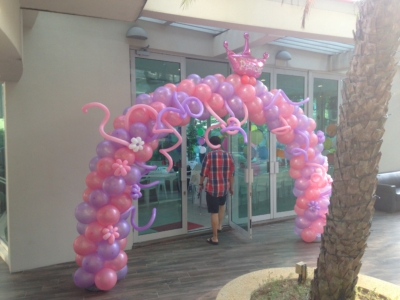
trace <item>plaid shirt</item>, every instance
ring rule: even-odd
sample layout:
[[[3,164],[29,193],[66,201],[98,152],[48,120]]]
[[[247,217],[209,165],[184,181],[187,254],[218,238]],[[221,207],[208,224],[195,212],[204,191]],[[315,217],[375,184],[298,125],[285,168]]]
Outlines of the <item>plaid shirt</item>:
[[[234,161],[230,153],[217,149],[206,154],[206,155],[202,163],[201,177],[208,177],[207,183],[205,189],[205,191],[212,195],[212,196],[219,197],[226,195],[229,187],[229,180],[234,174]]]

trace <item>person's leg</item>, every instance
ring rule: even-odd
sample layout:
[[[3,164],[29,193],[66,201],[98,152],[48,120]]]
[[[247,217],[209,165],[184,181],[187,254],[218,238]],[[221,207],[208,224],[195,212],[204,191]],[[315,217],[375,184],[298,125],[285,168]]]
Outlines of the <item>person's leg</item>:
[[[211,216],[211,223],[213,234],[212,241],[214,242],[218,242],[218,231],[217,233],[218,227],[218,213],[212,213]]]
[[[219,206],[218,219],[218,230],[222,230],[223,222],[225,211],[225,205],[221,205]]]

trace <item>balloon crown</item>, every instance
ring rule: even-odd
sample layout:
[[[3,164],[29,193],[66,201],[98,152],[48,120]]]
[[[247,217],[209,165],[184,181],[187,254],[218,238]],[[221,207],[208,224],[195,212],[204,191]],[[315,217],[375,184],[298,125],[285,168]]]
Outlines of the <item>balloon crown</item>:
[[[252,76],[258,78],[261,74],[266,60],[270,55],[266,52],[264,53],[262,59],[257,59],[252,56],[249,45],[249,33],[244,33],[245,42],[244,49],[242,54],[236,54],[232,51],[228,49],[228,43],[226,40],[224,43],[224,47],[228,56],[231,66],[234,72],[239,75],[245,75]]]

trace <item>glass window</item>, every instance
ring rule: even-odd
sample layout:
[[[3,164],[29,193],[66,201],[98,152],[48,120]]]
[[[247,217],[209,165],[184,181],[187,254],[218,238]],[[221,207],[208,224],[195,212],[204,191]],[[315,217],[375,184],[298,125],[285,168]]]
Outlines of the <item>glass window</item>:
[[[181,69],[180,63],[152,59],[148,59],[136,57],[135,59],[136,87],[136,96],[143,93],[147,93],[148,94],[152,92],[157,88],[163,86],[168,83],[172,83],[177,84],[181,81]]]
[[[5,134],[4,113],[3,109],[4,105],[4,84],[1,84],[0,87],[0,239],[7,244],[8,240],[7,221],[6,195],[6,187],[5,158]]]
[[[220,74],[224,75],[225,77],[229,75],[230,73],[229,67],[228,63],[220,62],[207,61],[195,59],[186,59],[186,74],[187,76],[191,74],[196,74],[203,78],[209,75]]]
[[[314,88],[313,111],[313,118],[316,122],[317,125],[316,130],[322,130],[325,134],[324,150],[323,154],[327,156],[330,167],[329,173],[332,174],[333,162],[333,154],[336,150],[336,134],[338,118],[338,80],[318,78],[314,78]]]

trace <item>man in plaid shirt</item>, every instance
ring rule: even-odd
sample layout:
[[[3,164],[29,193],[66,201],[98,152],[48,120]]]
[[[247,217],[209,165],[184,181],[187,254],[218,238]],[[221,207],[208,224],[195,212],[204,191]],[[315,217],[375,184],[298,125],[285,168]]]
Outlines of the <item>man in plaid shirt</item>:
[[[205,189],[206,193],[206,199],[209,213],[211,213],[211,223],[214,237],[207,239],[207,242],[213,245],[218,245],[218,232],[221,232],[222,228],[222,224],[224,216],[226,199],[228,191],[233,195],[234,161],[230,153],[223,151],[221,147],[208,153],[205,157],[202,163],[202,166],[199,192],[201,193],[204,183],[204,178],[208,178]],[[212,145],[221,145],[221,139],[217,136],[213,136],[209,139]]]

